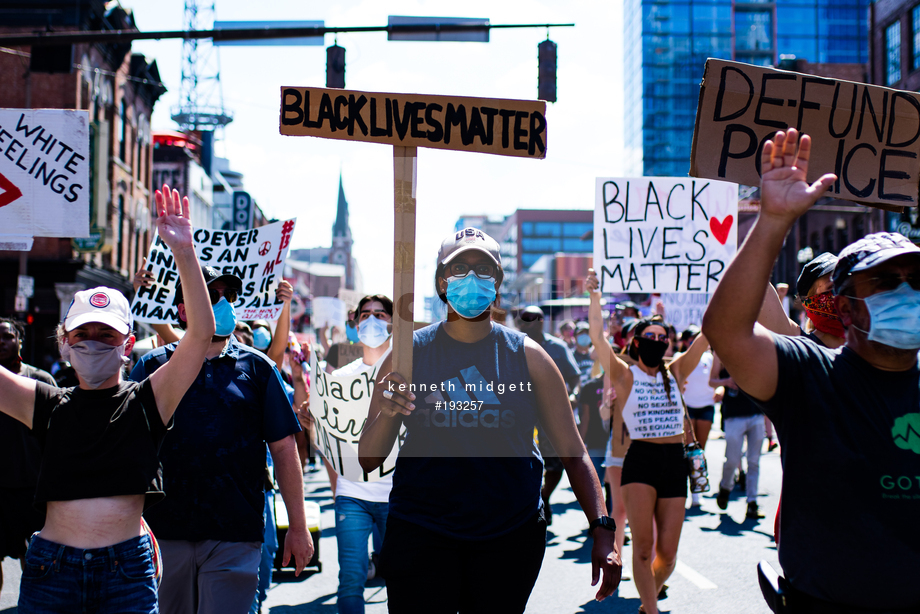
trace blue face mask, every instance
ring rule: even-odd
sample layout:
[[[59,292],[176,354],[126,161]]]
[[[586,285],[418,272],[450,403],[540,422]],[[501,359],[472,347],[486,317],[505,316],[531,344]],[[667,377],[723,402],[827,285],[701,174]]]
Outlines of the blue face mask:
[[[920,328],[917,324],[920,319],[920,291],[914,290],[907,282],[903,282],[896,290],[874,294],[864,299],[857,299],[865,302],[871,318],[869,332],[854,326],[857,330],[868,334],[868,339],[895,348],[907,350],[920,350]]]
[[[389,333],[387,327],[387,322],[374,316],[370,316],[359,324],[358,335],[360,341],[370,348],[376,348],[382,345],[389,337]]]
[[[466,319],[474,319],[487,310],[496,298],[495,280],[491,278],[481,279],[473,274],[469,274],[462,278],[449,278],[446,294],[447,301],[457,314]]]
[[[234,308],[223,296],[213,307],[216,327],[215,335],[219,336],[229,336],[234,332],[237,320]]]
[[[582,333],[577,336],[576,339],[577,344],[582,347],[587,347],[591,345],[591,340],[589,334]]]
[[[350,326],[346,326],[345,331],[346,329],[346,334],[348,341],[352,343],[356,343],[359,341],[359,337],[358,332],[356,327]]]
[[[264,351],[268,349],[271,343],[272,337],[270,332],[263,327],[258,327],[253,332],[253,346],[260,351]]]

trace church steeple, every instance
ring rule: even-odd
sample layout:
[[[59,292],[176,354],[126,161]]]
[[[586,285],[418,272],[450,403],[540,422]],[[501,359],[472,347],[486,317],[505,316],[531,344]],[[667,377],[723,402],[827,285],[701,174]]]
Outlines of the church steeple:
[[[354,261],[352,257],[352,249],[353,241],[349,221],[348,204],[344,192],[343,180],[340,172],[340,177],[336,219],[333,225],[332,240],[332,247],[329,254],[329,263],[338,264],[345,266],[346,273],[345,286],[349,290],[355,288],[354,269]]]

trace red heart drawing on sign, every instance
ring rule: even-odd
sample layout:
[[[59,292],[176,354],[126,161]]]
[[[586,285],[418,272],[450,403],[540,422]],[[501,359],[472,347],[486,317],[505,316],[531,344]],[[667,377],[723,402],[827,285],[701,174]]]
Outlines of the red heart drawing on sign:
[[[22,196],[22,191],[8,179],[4,175],[0,174],[0,189],[4,190],[0,196],[0,208],[9,204],[16,200]]]
[[[713,234],[713,235],[720,244],[724,245],[728,239],[729,233],[733,223],[733,215],[727,215],[721,223],[716,217],[710,217],[710,228]]]

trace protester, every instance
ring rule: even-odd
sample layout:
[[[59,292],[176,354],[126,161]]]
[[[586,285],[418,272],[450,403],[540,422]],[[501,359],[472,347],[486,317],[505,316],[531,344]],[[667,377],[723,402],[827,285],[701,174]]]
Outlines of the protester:
[[[603,400],[604,375],[591,379],[581,386],[578,398],[578,429],[602,485],[605,480],[605,474],[603,466],[607,443],[610,438],[609,420],[603,420],[600,413]]]
[[[237,321],[233,307],[243,284],[235,275],[221,275],[214,267],[202,266],[217,329],[202,360],[185,368],[197,376],[183,399],[176,419],[160,450],[167,499],[144,514],[160,541],[164,573],[158,592],[164,613],[243,613],[249,611],[257,587],[263,537],[266,442],[270,450],[277,480],[291,523],[284,542],[284,565],[294,556],[296,575],[312,557],[313,545],[305,521],[302,474],[293,433],[301,430],[276,367],[263,354],[238,342],[232,336]],[[186,341],[161,347],[145,355],[131,374],[138,381],[170,365]],[[176,299],[180,329],[186,327],[187,313],[184,283],[179,285]]]
[[[575,343],[573,350],[573,356],[579,371],[579,386],[584,386],[591,378],[591,373],[595,363],[592,348],[592,343],[589,331],[590,328],[588,322],[582,321],[576,324],[574,337]]]
[[[713,359],[712,353],[707,350],[701,357],[698,365],[687,378],[687,382],[683,394],[693,432],[701,448],[705,449],[714,419],[715,411],[713,400],[713,389],[710,385],[710,375]],[[678,346],[678,356],[688,350],[693,341],[700,333],[699,326],[691,325],[681,334]],[[691,493],[691,506],[700,506],[700,493]],[[686,442],[690,443],[693,439],[690,432],[686,434]]]
[[[703,330],[742,391],[755,398],[775,424],[783,452],[783,505],[779,557],[789,588],[786,607],[792,612],[916,612],[920,607],[920,585],[916,581],[916,561],[920,560],[920,532],[914,530],[920,511],[915,475],[920,475],[920,454],[916,436],[920,398],[917,358],[920,341],[920,248],[896,233],[871,234],[842,250],[832,275],[836,308],[845,331],[846,344],[837,350],[828,349],[803,336],[791,337],[772,334],[755,323],[762,303],[760,298],[786,235],[794,223],[835,182],[835,175],[824,175],[811,185],[806,182],[812,140],[791,128],[766,141],[761,158],[762,179],[760,212],[747,238],[721,280],[704,317]],[[847,492],[860,493],[847,499],[845,513],[828,513],[828,504]],[[858,556],[854,558],[854,543],[858,543]]]
[[[523,611],[539,572],[545,548],[546,525],[541,516],[540,486],[542,467],[532,432],[539,416],[562,459],[574,491],[590,523],[592,537],[592,584],[596,584],[603,569],[603,580],[595,598],[604,599],[617,588],[621,570],[612,521],[605,516],[602,490],[575,424],[562,377],[549,355],[531,338],[490,321],[490,309],[504,276],[498,243],[481,231],[467,227],[443,240],[434,281],[439,297],[449,305],[447,320],[414,332],[412,381],[434,384],[436,391],[414,393],[405,387],[407,374],[390,372],[391,358],[385,359],[372,400],[368,425],[362,434],[359,451],[362,468],[372,472],[386,459],[404,422],[408,430],[397,460],[381,564],[386,578],[390,612],[493,612],[507,614]],[[483,428],[453,428],[451,419],[478,424]]]
[[[599,332],[602,320],[599,283],[593,269],[589,269],[585,287],[590,294],[589,319],[601,362],[616,392],[616,411],[621,412],[632,441],[624,461],[621,484],[632,537],[634,578],[642,604],[640,612],[658,614],[657,597],[674,568],[684,516],[688,473],[683,451],[684,413],[680,395],[687,377],[696,367],[708,343],[701,334],[688,351],[665,366],[663,356],[669,345],[667,328],[660,314],[640,320],[635,326],[634,337],[629,346],[629,354],[637,363],[632,366],[621,360]],[[646,397],[649,408],[640,408],[639,396]]]
[[[575,349],[575,331],[576,325],[574,321],[570,319],[565,319],[559,326],[558,330],[560,339],[565,342],[568,347],[574,351]]]
[[[338,546],[339,584],[337,595],[338,610],[340,614],[360,614],[365,611],[364,584],[369,575],[368,538],[374,533],[375,550],[379,549],[386,530],[389,497],[392,486],[392,474],[377,481],[366,483],[356,482],[338,475],[334,503],[336,515],[336,538]],[[362,346],[363,357],[333,372],[332,376],[350,376],[365,372],[374,380],[384,358],[390,354],[390,332],[388,328],[392,323],[393,303],[388,297],[380,295],[368,295],[359,301],[356,311],[358,321],[357,332]],[[376,562],[373,570],[376,575]]]
[[[30,436],[29,430],[23,423],[4,413],[0,413],[0,467],[4,467],[0,474],[0,561],[7,557],[19,560],[24,569],[28,540],[34,532],[40,530],[44,522],[44,514],[33,506],[41,461],[41,450],[36,439]],[[57,386],[55,379],[48,373],[23,362],[21,352],[26,329],[21,321],[0,317],[0,366],[14,374],[53,386]],[[2,567],[0,567],[0,591],[3,583]]]
[[[572,394],[576,389],[580,380],[578,365],[570,348],[559,339],[543,332],[544,314],[541,308],[532,304],[518,314],[517,328],[542,347],[552,359],[563,376],[568,394]],[[537,432],[539,448],[545,467],[544,484],[541,492],[547,525],[552,525],[552,509],[549,499],[561,480],[564,466],[538,419]]]
[[[180,276],[188,288],[188,333],[171,367],[138,383],[123,381],[121,372],[134,345],[129,301],[116,290],[100,287],[76,293],[58,332],[62,356],[73,364],[80,382],[77,388],[59,389],[0,368],[0,410],[27,425],[42,446],[42,463],[35,494],[35,505],[45,508],[46,520],[41,532],[31,538],[20,588],[19,613],[72,611],[153,613],[158,611],[151,541],[142,528],[141,515],[145,507],[163,497],[157,451],[183,395],[194,379],[194,366],[202,361],[215,328],[203,281],[197,267],[189,217],[188,199],[165,187],[155,192],[158,234],[173,252]]]
[[[742,474],[741,488],[745,490],[747,503],[746,518],[756,520],[765,517],[760,511],[757,502],[759,479],[759,465],[765,433],[765,426],[762,413],[755,403],[740,392],[737,384],[717,356],[713,356],[709,384],[714,388],[721,386],[725,388],[725,394],[721,402],[721,412],[726,444],[722,476],[717,497],[717,506],[726,511],[734,482],[735,469],[739,468],[745,439],[747,444],[747,472]]]

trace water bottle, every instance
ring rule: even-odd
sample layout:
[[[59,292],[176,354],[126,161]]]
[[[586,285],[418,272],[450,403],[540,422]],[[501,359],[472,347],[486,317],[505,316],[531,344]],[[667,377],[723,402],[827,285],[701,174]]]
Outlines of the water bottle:
[[[704,452],[696,441],[685,446],[685,455],[687,459],[689,469],[690,487],[692,493],[703,493],[709,491],[708,469]]]

